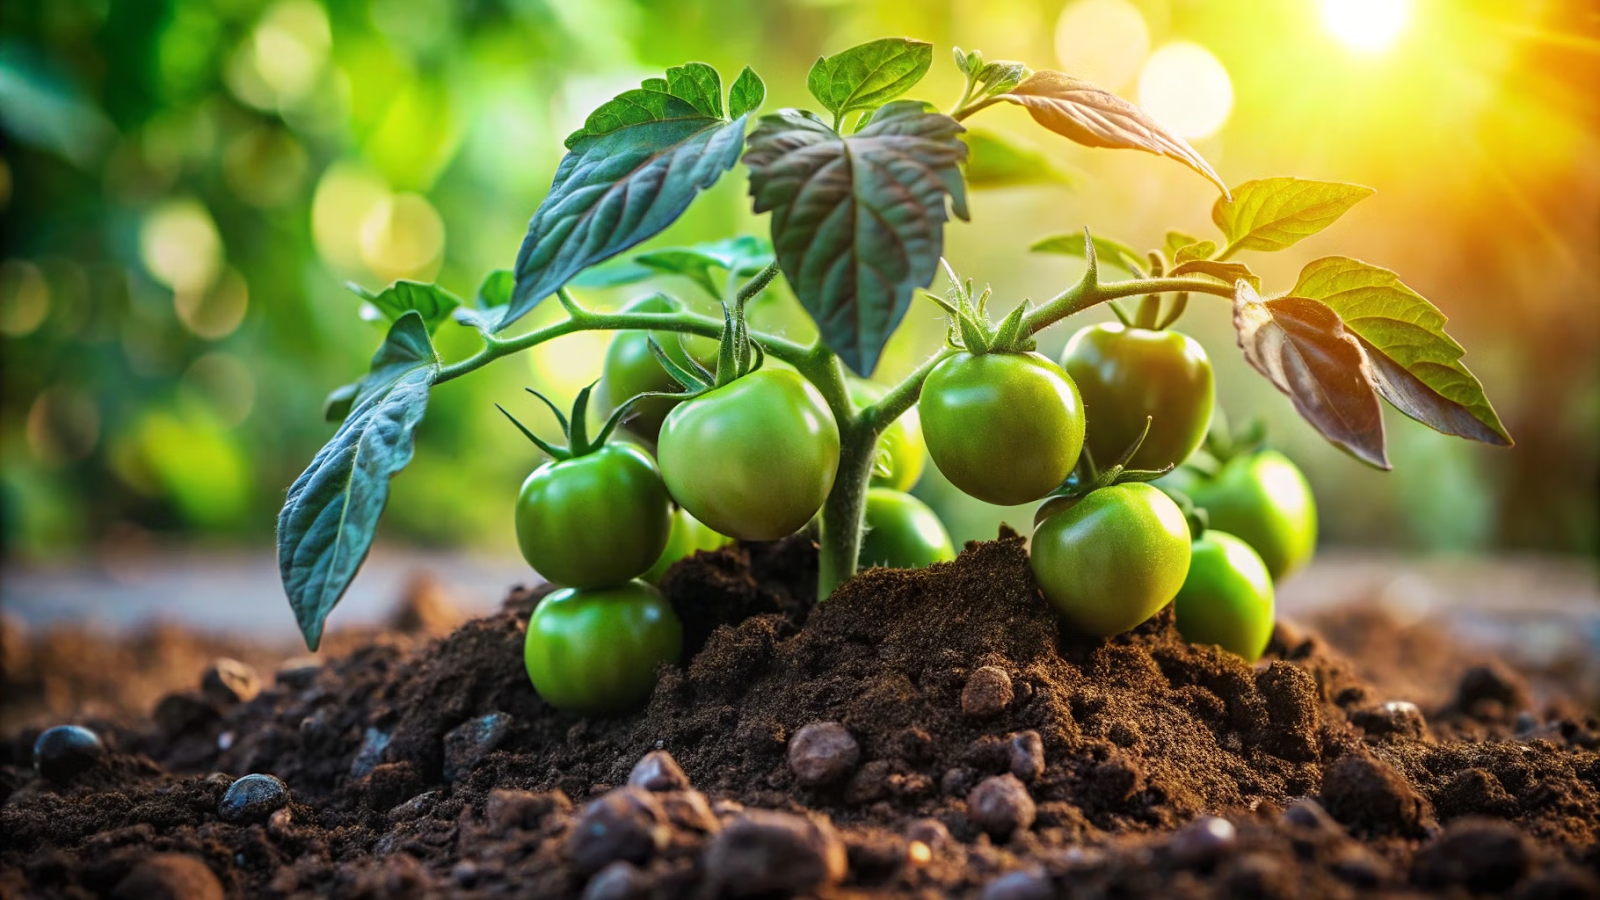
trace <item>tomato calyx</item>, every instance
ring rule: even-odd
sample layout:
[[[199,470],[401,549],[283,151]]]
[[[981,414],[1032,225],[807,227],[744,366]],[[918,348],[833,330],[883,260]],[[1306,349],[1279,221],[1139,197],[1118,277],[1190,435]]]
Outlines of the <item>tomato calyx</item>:
[[[583,388],[576,397],[569,417],[547,397],[530,387],[525,390],[546,404],[555,416],[567,443],[563,446],[544,440],[535,434],[497,402],[496,407],[534,444],[555,460],[563,461],[591,454],[605,445],[621,420],[630,410],[634,402],[649,394],[644,394],[628,399],[617,407],[597,434],[591,440],[587,432],[587,413],[592,392],[598,380]]]
[[[991,323],[987,313],[987,301],[992,295],[992,287],[986,286],[974,300],[974,285],[971,279],[962,280],[945,259],[940,260],[952,286],[947,300],[925,290],[923,294],[938,305],[951,318],[946,340],[948,348],[965,351],[975,356],[990,353],[1024,353],[1036,350],[1037,344],[1025,321],[1031,303],[1026,299],[997,325]]]
[[[689,365],[681,365],[670,356],[652,334],[649,340],[650,350],[667,373],[684,388],[684,393],[664,394],[681,400],[690,399],[730,383],[761,368],[765,361],[765,350],[750,336],[746,315],[746,307],[754,292],[741,291],[734,304],[723,303],[724,322],[715,372],[709,370],[685,350],[684,356]],[[640,397],[657,395],[645,394]]]
[[[1045,498],[1046,502],[1059,498],[1073,500],[1080,499],[1096,490],[1117,484],[1153,481],[1173,471],[1171,465],[1158,470],[1131,469],[1126,466],[1137,452],[1148,435],[1152,421],[1151,416],[1146,416],[1145,424],[1140,434],[1111,465],[1103,469],[1098,467],[1087,445],[1083,449],[1078,465],[1058,489]]]

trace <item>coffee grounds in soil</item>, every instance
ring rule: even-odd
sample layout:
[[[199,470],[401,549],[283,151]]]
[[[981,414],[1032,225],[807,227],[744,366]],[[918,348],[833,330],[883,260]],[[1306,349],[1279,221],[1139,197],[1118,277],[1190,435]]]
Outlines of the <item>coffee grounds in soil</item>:
[[[229,704],[195,690],[165,698],[149,721],[104,727],[108,761],[62,786],[31,777],[31,729],[0,746],[0,896],[152,896],[181,889],[189,896],[709,896],[758,892],[944,896],[1409,896],[1474,892],[1522,897],[1600,896],[1600,723],[1581,713],[1546,721],[1530,714],[1525,685],[1500,666],[1468,668],[1445,704],[1423,710],[1392,703],[1317,637],[1280,626],[1265,660],[1253,667],[1214,648],[1184,644],[1166,612],[1122,637],[1091,641],[1063,633],[1032,580],[1021,538],[1007,534],[926,571],[868,570],[814,609],[815,548],[800,539],[702,554],[674,568],[663,586],[685,622],[689,664],[666,670],[647,708],[629,717],[595,721],[558,713],[539,700],[522,671],[521,642],[537,593],[515,591],[502,613],[469,622],[437,641],[379,637],[322,666],[293,665],[248,701]],[[267,772],[286,782],[293,801],[250,822],[223,822],[218,806],[234,776]]]

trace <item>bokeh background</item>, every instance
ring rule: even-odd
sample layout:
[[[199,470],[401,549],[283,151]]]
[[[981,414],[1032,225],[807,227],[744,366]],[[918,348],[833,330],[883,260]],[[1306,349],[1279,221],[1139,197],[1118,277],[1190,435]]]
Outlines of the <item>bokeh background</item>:
[[[283,491],[335,429],[319,413],[325,393],[361,374],[381,335],[343,283],[378,288],[398,277],[433,279],[467,297],[487,270],[508,266],[562,153],[561,139],[600,101],[669,65],[703,59],[730,77],[750,62],[769,84],[768,108],[812,105],[803,78],[815,57],[876,37],[904,34],[936,42],[934,70],[913,95],[947,108],[960,93],[951,44],[1081,75],[1142,103],[1190,139],[1230,183],[1277,174],[1363,183],[1378,190],[1331,229],[1279,254],[1245,254],[1272,290],[1285,290],[1307,260],[1339,252],[1391,268],[1441,308],[1518,444],[1508,451],[1446,438],[1394,414],[1388,422],[1394,472],[1372,472],[1324,444],[1237,354],[1224,304],[1196,297],[1181,327],[1205,343],[1217,366],[1221,405],[1236,418],[1264,415],[1273,441],[1300,462],[1321,497],[1324,542],[1432,554],[1524,550],[1593,557],[1597,545],[1596,476],[1600,426],[1600,14],[1590,0],[764,0],[184,0],[25,0],[0,5],[0,326],[3,337],[3,540],[7,563],[20,566],[184,547],[269,553]],[[1085,150],[1039,130],[1019,111],[995,108],[968,121],[1047,152],[1064,184],[976,193],[970,223],[947,228],[947,255],[961,271],[994,286],[1002,306],[1049,296],[1078,276],[1082,262],[1027,253],[1036,237],[1084,227],[1147,248],[1173,227],[1206,237],[1215,189],[1179,165],[1144,154]],[[566,397],[598,375],[605,335],[574,335],[439,389],[421,429],[415,462],[397,479],[380,538],[388,546],[451,548],[516,559],[509,515],[517,487],[538,457],[491,407],[501,400],[541,421],[520,388],[531,383]],[[650,247],[762,232],[737,169]],[[944,514],[957,540],[991,536],[1001,519],[1026,526],[1028,511],[1000,510],[958,497],[931,469],[917,490]],[[943,337],[934,306],[916,305],[878,373],[890,378],[910,368]],[[782,295],[757,311],[762,326],[804,337],[808,323]],[[475,349],[471,331],[446,324],[438,341],[447,359]],[[644,287],[580,292],[594,306],[618,306]],[[1046,335],[1043,350],[1057,353],[1077,321]],[[653,285],[690,296],[686,282]]]

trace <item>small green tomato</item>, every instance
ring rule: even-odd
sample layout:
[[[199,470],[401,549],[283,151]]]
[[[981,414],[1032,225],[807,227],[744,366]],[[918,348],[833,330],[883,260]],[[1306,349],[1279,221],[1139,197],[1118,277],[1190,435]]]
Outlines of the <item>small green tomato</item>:
[[[1173,483],[1208,513],[1208,525],[1239,537],[1257,551],[1275,581],[1281,581],[1309,561],[1314,554],[1317,537],[1316,501],[1303,474],[1286,456],[1272,449],[1231,458],[1214,478],[1206,479],[1189,472]]]
[[[1253,663],[1262,655],[1271,636],[1274,618],[1274,593],[1272,580],[1260,556],[1246,543],[1233,535],[1208,529],[1193,542],[1189,572],[1174,602],[1178,631],[1191,643],[1217,645]]]
[[[659,665],[679,663],[682,652],[682,623],[661,593],[649,584],[637,580],[613,587],[587,590],[561,589],[541,600],[530,618],[525,643],[525,668],[534,687],[546,702],[560,710],[591,716],[608,716],[631,712],[647,700],[655,685]]]
[[[673,514],[671,531],[666,548],[653,566],[640,578],[651,583],[658,583],[673,564],[700,551],[714,550],[731,543],[731,539],[714,531],[696,519],[684,509],[678,507]]]
[[[868,494],[865,518],[866,531],[863,536],[858,558],[862,567],[879,566],[891,568],[921,568],[935,563],[953,560],[956,555],[949,536],[936,513],[924,503],[911,495],[884,488],[870,488]]]
[[[621,584],[647,571],[660,556],[672,528],[669,496],[656,465],[640,447],[614,442],[587,454],[541,465],[525,481],[516,504],[515,519],[518,542],[524,558],[542,576],[553,583],[578,589]]]
[[[877,444],[878,458],[871,480],[872,487],[882,487],[904,492],[915,486],[925,468],[927,453],[924,445],[919,411],[913,406],[886,428],[880,436]],[[852,379],[848,385],[852,401],[859,405],[875,404],[887,390],[877,383]]]

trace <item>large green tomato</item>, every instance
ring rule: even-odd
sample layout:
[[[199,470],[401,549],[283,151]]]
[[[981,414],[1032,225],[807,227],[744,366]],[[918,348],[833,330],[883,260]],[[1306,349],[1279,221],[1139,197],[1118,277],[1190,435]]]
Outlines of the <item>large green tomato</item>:
[[[1157,331],[1112,323],[1085,327],[1072,336],[1064,351],[1062,364],[1081,393],[1088,422],[1086,442],[1096,464],[1104,468],[1117,460],[1138,437],[1150,416],[1150,432],[1127,466],[1134,469],[1157,470],[1182,463],[1203,443],[1214,407],[1213,369],[1202,346],[1189,336],[1171,330]]]
[[[834,417],[818,390],[795,372],[763,368],[675,407],[664,422],[658,444],[658,457],[667,488],[680,505],[715,531],[741,540],[764,541],[779,539],[802,528],[820,509],[835,482],[840,452],[840,437]]]
[[[1315,500],[1303,473],[1286,457],[1276,451],[1268,450],[1233,458],[1224,465],[1214,478],[1204,479],[1189,472],[1173,483],[1190,496],[1197,506],[1206,509],[1208,525],[1241,538],[1259,553],[1274,581],[1280,581],[1310,560],[1316,548],[1317,524]]]
[[[668,602],[655,588],[639,580],[617,586],[590,590],[560,589],[541,600],[530,617],[525,644],[525,666],[532,684],[546,702],[561,710],[593,716],[613,715],[628,712],[643,704],[655,686],[659,665],[679,663],[682,652],[682,624]]]
[[[1127,483],[1094,490],[1064,511],[1048,517],[1033,534],[1030,564],[1045,597],[1077,632],[1104,637],[1127,631],[1148,619],[1176,596],[1189,570],[1191,552],[1189,526],[1180,508],[1161,491],[1145,483]]]
[[[606,354],[600,383],[596,391],[596,407],[604,419],[621,403],[640,394],[650,392],[680,392],[684,389],[664,370],[649,348],[648,339],[653,335],[674,362],[687,367],[688,361],[677,333],[624,330],[617,332]],[[665,417],[680,401],[669,398],[654,397],[641,400],[634,404],[621,426],[631,433],[652,442],[656,440]],[[683,341],[702,365],[715,367],[718,344],[713,340],[696,336],[683,336]],[[626,312],[674,312],[676,307],[658,294],[636,300],[624,307]]]
[[[871,486],[890,488],[897,491],[909,491],[918,481],[925,467],[926,455],[918,410],[914,405],[888,426],[880,436],[877,445],[878,463],[871,478]],[[853,401],[859,405],[871,404],[880,399],[887,391],[883,386],[867,381],[852,379],[849,384],[849,392]]]
[[[858,559],[861,567],[880,566],[894,568],[921,568],[935,563],[953,560],[956,555],[950,538],[937,514],[923,502],[908,494],[884,488],[871,488],[868,493],[865,517],[866,531],[862,538]]]
[[[998,505],[1014,505],[1038,500],[1060,485],[1078,462],[1084,439],[1085,417],[1082,401],[1070,378],[1062,369],[1038,353],[988,353],[974,356],[963,352],[941,362],[926,378],[919,402],[925,441],[935,465],[957,488],[978,499]]]
[[[730,539],[704,525],[682,508],[677,508],[673,514],[671,532],[665,549],[652,567],[640,577],[644,580],[657,584],[673,564],[699,551],[717,549],[730,543]]]
[[[1274,618],[1274,593],[1272,580],[1262,559],[1248,544],[1233,535],[1208,529],[1193,543],[1188,574],[1174,601],[1177,628],[1186,641],[1199,644],[1215,644],[1253,663],[1262,655],[1271,636]]]
[[[524,558],[541,575],[553,583],[570,587],[585,588],[622,584],[648,570],[665,548],[671,528],[670,498],[656,465],[640,447],[614,442],[588,454],[563,461],[546,462],[534,471],[523,484],[515,509],[516,534]]]

